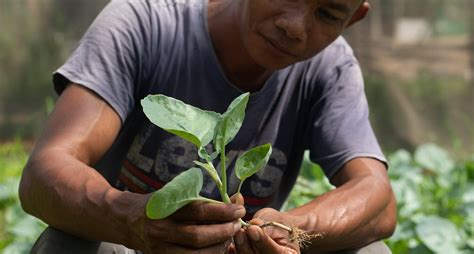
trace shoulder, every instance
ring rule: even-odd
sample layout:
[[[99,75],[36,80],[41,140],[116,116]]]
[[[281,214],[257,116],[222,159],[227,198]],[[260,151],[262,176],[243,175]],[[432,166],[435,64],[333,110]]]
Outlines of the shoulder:
[[[332,43],[318,55],[322,57],[330,55],[331,56],[337,56],[341,57],[348,56],[354,56],[354,53],[351,47],[345,39],[341,36],[340,36]]]
[[[132,26],[137,25],[138,20],[139,25],[148,24],[156,25],[162,28],[169,23],[175,22],[181,16],[189,15],[193,13],[199,13],[203,6],[204,6],[203,1],[193,0],[111,0],[98,17],[100,19],[108,18],[123,21],[122,25]]]
[[[341,36],[321,52],[313,57],[298,63],[291,67],[291,72],[296,73],[305,81],[304,83],[311,88],[317,87],[322,88],[327,86],[342,76],[352,76],[360,72],[359,64],[351,47],[343,37]]]
[[[358,66],[358,62],[351,47],[343,37],[341,36],[321,52],[317,55],[307,60],[305,64],[311,71],[307,72],[317,74],[317,78],[320,79],[325,80],[336,74],[341,71],[346,67],[354,65]]]

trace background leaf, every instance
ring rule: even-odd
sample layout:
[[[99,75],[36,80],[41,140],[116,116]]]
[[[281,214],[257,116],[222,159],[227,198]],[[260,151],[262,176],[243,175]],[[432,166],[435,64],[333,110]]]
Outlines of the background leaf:
[[[420,222],[416,226],[416,232],[418,236],[425,245],[431,250],[436,253],[451,253],[449,254],[461,253],[459,247],[461,242],[461,238],[454,224],[448,220],[435,216],[420,218]]]
[[[437,146],[433,144],[426,144],[419,147],[415,152],[415,161],[421,166],[425,168],[433,171],[437,173],[442,174],[448,173],[453,170],[455,164],[451,158],[446,151]]]

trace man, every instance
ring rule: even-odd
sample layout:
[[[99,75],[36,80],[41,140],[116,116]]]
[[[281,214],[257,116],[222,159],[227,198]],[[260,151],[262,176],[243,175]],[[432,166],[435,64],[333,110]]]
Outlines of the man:
[[[369,9],[369,4],[360,0],[117,0],[111,2],[93,23],[70,58],[54,75],[54,83],[60,97],[33,152],[22,177],[20,195],[24,209],[50,225],[35,245],[32,253],[134,253],[136,249],[149,253],[220,253],[224,251],[235,251],[239,253],[299,253],[301,248],[288,242],[279,231],[253,225],[245,231],[236,220],[245,216],[258,226],[264,221],[277,221],[313,233],[321,233],[323,237],[313,238],[307,251],[313,253],[356,249],[391,235],[396,224],[395,200],[387,176],[383,157],[368,121],[368,112],[360,70],[350,48],[340,36],[345,29],[363,18]],[[246,182],[242,190],[243,197],[235,197],[236,204],[223,205],[192,203],[166,219],[149,221],[144,214],[145,205],[152,192],[192,165],[197,155],[192,144],[166,133],[146,120],[139,105],[140,99],[149,94],[164,94],[208,110],[223,112],[234,98],[246,91],[252,92],[242,129],[229,147],[229,161],[235,161],[238,154],[252,146],[270,142],[275,148],[268,166]],[[320,164],[331,181],[337,188],[296,209],[286,212],[278,211],[295,182],[305,148],[310,150],[312,160]],[[219,193],[209,179],[205,179],[202,195],[218,199]],[[230,171],[229,190],[235,192],[238,182]]]

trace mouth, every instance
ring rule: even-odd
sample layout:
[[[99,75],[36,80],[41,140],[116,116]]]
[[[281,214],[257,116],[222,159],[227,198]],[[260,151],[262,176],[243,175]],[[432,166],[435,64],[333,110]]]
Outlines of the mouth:
[[[272,51],[278,55],[287,56],[289,56],[293,58],[296,58],[297,56],[289,50],[281,45],[275,40],[269,38],[263,35],[260,36],[264,39],[264,40],[266,44],[270,49]]]

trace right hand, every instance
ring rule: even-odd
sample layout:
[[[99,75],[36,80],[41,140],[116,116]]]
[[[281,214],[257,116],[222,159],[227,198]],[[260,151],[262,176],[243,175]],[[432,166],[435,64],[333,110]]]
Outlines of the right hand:
[[[138,204],[136,212],[132,213],[133,218],[130,221],[134,244],[147,254],[158,253],[195,253],[196,251],[200,253],[224,253],[227,249],[233,236],[240,230],[241,226],[238,220],[246,214],[245,209],[242,205],[232,204],[218,204],[202,202],[194,202],[182,208],[172,215],[167,218],[158,220],[152,220],[146,217],[145,211],[146,201],[139,205]],[[151,194],[145,196],[147,201]]]

